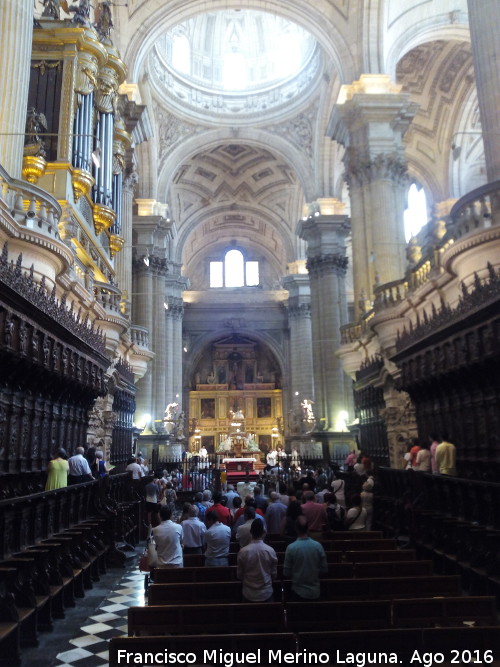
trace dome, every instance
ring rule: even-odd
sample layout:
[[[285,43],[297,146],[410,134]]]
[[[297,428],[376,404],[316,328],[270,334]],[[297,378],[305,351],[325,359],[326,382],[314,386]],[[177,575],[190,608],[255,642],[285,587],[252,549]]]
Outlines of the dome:
[[[189,105],[218,113],[257,112],[284,104],[299,96],[319,71],[321,49],[312,34],[285,18],[264,12],[248,10],[226,10],[202,14],[168,29],[155,44],[151,57],[151,69],[160,90],[166,98],[173,95]]]

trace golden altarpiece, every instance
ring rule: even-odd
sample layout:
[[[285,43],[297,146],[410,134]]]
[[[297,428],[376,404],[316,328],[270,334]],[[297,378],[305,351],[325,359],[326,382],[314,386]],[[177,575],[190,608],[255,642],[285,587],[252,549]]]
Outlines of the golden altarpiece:
[[[228,457],[248,457],[263,460],[266,453],[278,445],[282,421],[282,392],[278,366],[258,342],[241,336],[232,335],[213,344],[198,365],[193,377],[193,389],[189,394],[190,436],[190,450],[194,453],[204,448],[209,453],[215,453]]]

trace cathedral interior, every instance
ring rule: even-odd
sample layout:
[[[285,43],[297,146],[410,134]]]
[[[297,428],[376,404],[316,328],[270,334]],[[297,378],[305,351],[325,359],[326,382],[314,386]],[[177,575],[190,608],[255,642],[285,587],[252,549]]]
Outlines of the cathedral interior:
[[[497,482],[500,469],[500,45],[498,37],[499,0],[169,0],[100,1],[0,0],[0,463],[2,500],[40,491],[49,460],[58,448],[100,447],[118,477],[136,451],[166,459],[205,449],[212,455],[227,437],[232,415],[244,415],[246,433],[263,455],[277,448],[331,461],[341,460],[354,445],[387,472],[402,468],[408,439],[440,434],[457,446],[457,478],[485,484]],[[43,517],[17,535],[14,527],[23,511],[1,521],[8,529],[3,558],[52,530]],[[68,510],[73,520],[86,518],[74,503]]]
[[[262,453],[276,447],[305,449],[335,460],[355,443],[379,464],[399,468],[408,438],[444,432],[457,445],[460,475],[496,478],[499,454],[498,322],[496,318],[498,275],[498,144],[496,46],[474,36],[491,29],[483,3],[381,0],[368,9],[363,2],[323,0],[307,13],[308,3],[213,2],[209,10],[197,0],[158,6],[148,1],[66,5],[55,0],[2,2],[3,62],[0,131],[1,202],[0,221],[2,299],[0,315],[1,375],[0,414],[1,465],[4,473],[43,472],[53,450],[98,444],[112,463],[121,467],[138,445],[150,454],[160,441],[173,453],[203,447],[214,453],[227,427],[228,411],[239,403]],[[165,440],[165,409],[175,403],[177,427]],[[304,401],[314,409],[314,428],[304,429],[301,420]]]

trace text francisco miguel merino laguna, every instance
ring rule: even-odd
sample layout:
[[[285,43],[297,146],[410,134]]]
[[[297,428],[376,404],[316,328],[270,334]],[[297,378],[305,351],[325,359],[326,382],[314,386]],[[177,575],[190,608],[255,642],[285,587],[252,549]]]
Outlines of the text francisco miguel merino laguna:
[[[336,650],[329,653],[324,652],[316,653],[305,650],[294,652],[288,652],[281,650],[267,650],[257,649],[252,652],[225,652],[221,650],[204,650],[197,653],[191,652],[153,651],[144,650],[140,651],[131,651],[119,648],[116,653],[116,663],[120,665],[168,665],[172,664],[183,665],[195,664],[222,665],[226,667],[232,667],[236,665],[265,664],[296,664],[300,665],[321,664],[352,665],[359,667],[364,667],[371,664],[401,664],[397,654],[393,652],[377,652],[353,653]],[[419,664],[424,667],[428,667],[433,664],[425,659],[428,654],[419,655],[419,651],[415,651],[410,663]]]

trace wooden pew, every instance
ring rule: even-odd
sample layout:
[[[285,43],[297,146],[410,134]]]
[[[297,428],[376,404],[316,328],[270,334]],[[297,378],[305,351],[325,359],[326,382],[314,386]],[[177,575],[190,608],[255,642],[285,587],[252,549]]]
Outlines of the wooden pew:
[[[7,667],[14,667],[20,665],[20,627],[18,614],[13,599],[6,589],[4,582],[0,580],[0,665]]]
[[[370,628],[389,628],[391,624],[391,600],[361,600],[359,601],[328,601],[290,602],[286,603],[287,631],[296,633],[317,630],[361,629]]]
[[[212,604],[241,603],[242,599],[241,586],[241,582],[237,581],[226,581],[222,582],[210,582],[204,583],[202,587],[197,583],[179,583],[159,584],[155,583],[149,586],[148,591],[148,605],[198,604]],[[275,600],[281,600],[281,582],[274,582],[275,596]]]
[[[396,550],[396,542],[392,539],[364,539],[360,537],[355,539],[334,540],[331,545],[331,551],[338,551],[347,552],[352,551],[379,551]]]
[[[349,550],[344,552],[345,560],[352,562],[375,562],[398,561],[416,561],[416,553],[414,549],[394,550],[393,549],[387,550],[383,549],[379,551],[365,550]]]
[[[321,579],[321,599],[326,600],[349,600],[407,598],[429,597],[435,595],[460,596],[461,592],[460,577],[456,575],[437,575],[435,576],[420,576],[401,578],[382,577],[376,578],[328,579]],[[291,580],[283,580],[284,600],[290,599],[291,585]]]
[[[277,603],[254,603],[195,605],[156,605],[144,607],[130,607],[128,611],[128,636],[176,634],[186,634],[217,633],[221,634],[252,633],[281,633],[285,631],[284,614],[283,604]]]
[[[201,567],[167,568],[156,568],[152,571],[151,578],[156,583],[206,582],[227,581],[237,581],[236,574],[237,570],[236,566],[216,567]],[[328,573],[322,576],[333,578],[349,578],[354,576],[354,565],[351,563],[328,563]],[[283,565],[278,565],[278,579],[283,579]]]
[[[369,653],[395,653],[400,664],[410,664],[415,651],[419,652],[421,661],[424,653],[443,654],[444,660],[443,664],[449,665],[452,659],[456,658],[453,664],[469,664],[473,662],[474,651],[478,651],[482,664],[498,665],[500,658],[500,633],[498,627],[471,627],[458,632],[456,628],[364,630],[320,632],[298,633],[298,650],[314,653],[325,653],[330,655],[330,662],[324,664],[337,665],[337,650],[340,659],[345,661],[347,653],[359,653],[365,656]],[[495,662],[491,662],[486,651],[490,651]],[[412,664],[425,664],[416,660]],[[463,650],[464,662],[460,659]],[[481,659],[487,654],[488,660]],[[385,660],[378,664],[388,664]],[[432,660],[433,665],[438,664]]]
[[[473,623],[478,626],[493,626],[499,623],[496,607],[496,600],[494,596],[464,596],[462,597],[453,597],[393,600],[393,623],[395,627],[431,627],[435,626],[464,627],[469,622]]]
[[[296,649],[296,638],[292,633],[279,633],[275,634],[182,635],[163,637],[115,637],[110,639],[109,658],[109,667],[121,667],[125,664],[123,655],[119,661],[119,650],[142,655],[149,653],[154,654],[159,653],[163,656],[166,650],[170,653],[190,653],[195,655],[197,659],[196,665],[211,664],[222,664],[219,658],[219,651],[231,654],[244,654],[248,656],[260,649],[260,660],[248,664],[274,665],[278,662],[272,652],[294,653]],[[217,658],[211,660],[209,654],[214,651]],[[143,664],[155,664],[151,662]]]
[[[433,566],[432,561],[398,561],[354,563],[354,576],[359,577],[396,577],[419,576],[432,575],[433,571]]]
[[[236,572],[236,566],[218,567],[207,567],[201,566],[199,567],[169,568],[155,568],[152,572],[152,578],[155,583],[179,583],[186,582],[191,583],[200,582],[237,581]]]

